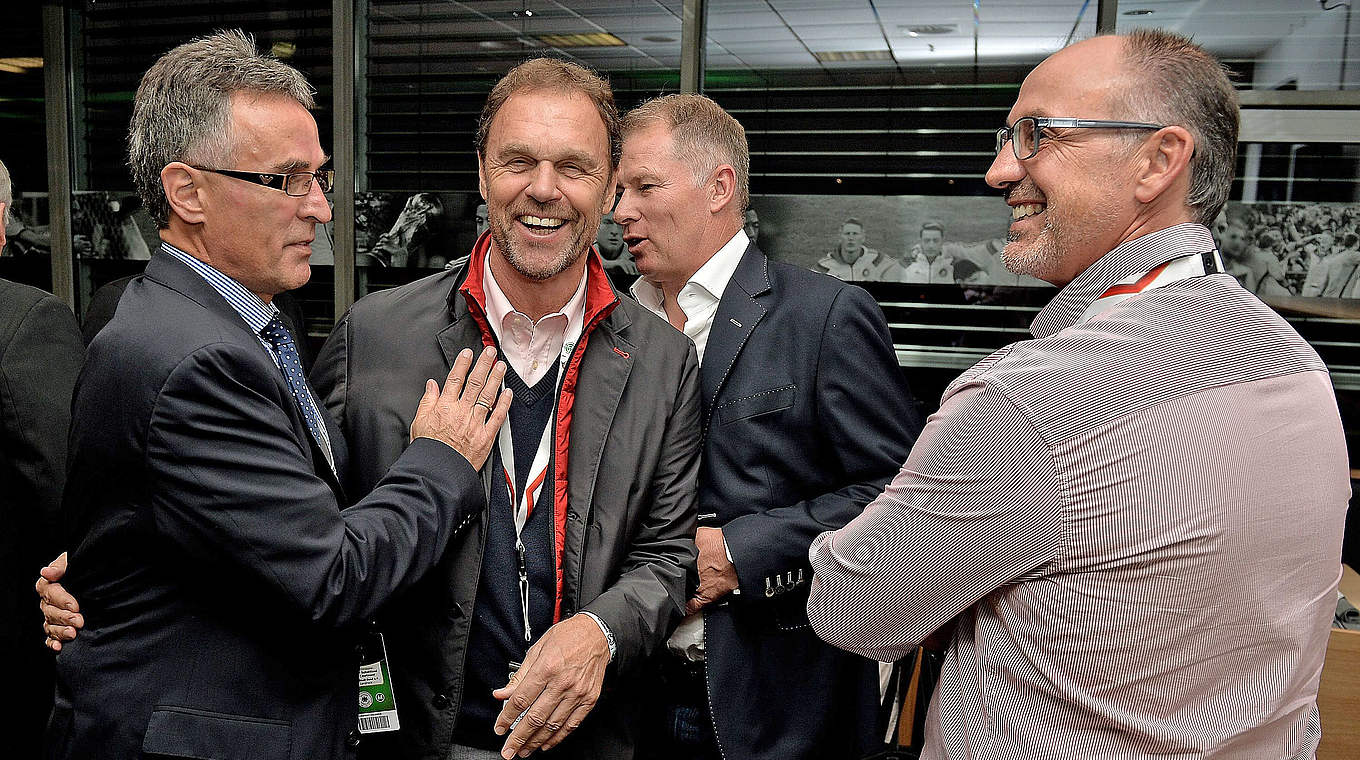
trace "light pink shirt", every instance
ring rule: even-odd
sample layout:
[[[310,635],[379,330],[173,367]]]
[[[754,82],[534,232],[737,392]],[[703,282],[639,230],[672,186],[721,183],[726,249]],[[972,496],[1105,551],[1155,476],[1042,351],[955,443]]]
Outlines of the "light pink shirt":
[[[586,274],[584,269],[577,289],[561,310],[544,316],[536,322],[527,315],[515,309],[497,283],[491,270],[488,255],[484,260],[484,283],[488,321],[498,340],[502,357],[531,389],[563,354],[569,354],[583,331],[586,281]],[[595,255],[592,251],[585,255]]]
[[[899,475],[858,519],[815,540],[809,552],[815,573],[808,614],[816,632],[832,644],[881,660],[898,658],[957,615],[957,622],[928,714],[924,758],[1312,758],[1320,736],[1316,694],[1335,602],[1349,483],[1345,440],[1325,364],[1287,323],[1225,274],[1195,277],[1143,292],[1095,316],[1082,315],[1107,288],[1182,254],[1214,249],[1208,231],[1199,225],[1181,225],[1127,243],[1100,260],[1060,292],[1030,327],[1036,339],[1010,344],[950,384]]]

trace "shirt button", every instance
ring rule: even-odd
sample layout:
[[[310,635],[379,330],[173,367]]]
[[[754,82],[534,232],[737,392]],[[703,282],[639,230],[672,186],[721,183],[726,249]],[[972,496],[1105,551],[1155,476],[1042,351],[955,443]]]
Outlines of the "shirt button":
[[[451,703],[450,699],[445,695],[441,693],[434,696],[432,700],[432,706],[438,710],[443,710],[448,708]]]
[[[349,732],[346,738],[345,743],[348,749],[355,750],[359,747],[361,740],[361,736],[357,729]]]

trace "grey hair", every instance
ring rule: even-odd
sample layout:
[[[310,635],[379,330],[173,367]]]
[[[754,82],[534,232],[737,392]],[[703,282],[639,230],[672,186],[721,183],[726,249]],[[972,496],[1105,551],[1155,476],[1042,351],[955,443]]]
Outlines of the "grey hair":
[[[0,162],[0,204],[4,204],[4,210],[2,215],[0,215],[0,228],[7,226],[13,199],[12,181],[8,169],[1,160]],[[1,228],[0,232],[4,232]]]
[[[289,97],[310,110],[314,105],[314,91],[300,71],[256,50],[254,37],[240,30],[223,30],[178,46],[159,58],[142,78],[135,97],[128,139],[128,161],[137,192],[151,217],[161,229],[168,227],[170,208],[159,177],[163,167],[175,161],[217,167],[231,160],[231,95],[240,92],[277,94]]]
[[[1115,118],[1139,120],[1158,124],[1182,126],[1191,133],[1195,145],[1189,168],[1190,187],[1185,202],[1195,213],[1200,224],[1211,225],[1227,201],[1235,171],[1239,124],[1238,99],[1225,67],[1211,54],[1185,36],[1159,29],[1139,29],[1122,37],[1126,80],[1112,95]],[[1146,133],[1129,133],[1130,139],[1145,139]]]
[[[693,94],[671,94],[646,101],[624,116],[622,130],[624,137],[656,123],[665,123],[672,136],[673,155],[691,169],[696,184],[703,183],[718,165],[727,164],[733,167],[735,177],[733,212],[742,221],[749,202],[749,150],[744,129],[738,121],[707,96]]]

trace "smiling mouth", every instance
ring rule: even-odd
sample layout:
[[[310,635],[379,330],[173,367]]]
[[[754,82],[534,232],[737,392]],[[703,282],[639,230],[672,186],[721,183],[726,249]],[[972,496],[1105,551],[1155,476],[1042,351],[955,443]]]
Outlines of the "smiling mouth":
[[[561,218],[541,217],[530,215],[519,215],[516,220],[533,231],[544,232],[551,232],[557,230],[566,224],[566,220]]]
[[[1018,221],[1043,213],[1046,209],[1046,205],[1041,203],[1022,203],[1011,207],[1012,218],[1012,222]]]

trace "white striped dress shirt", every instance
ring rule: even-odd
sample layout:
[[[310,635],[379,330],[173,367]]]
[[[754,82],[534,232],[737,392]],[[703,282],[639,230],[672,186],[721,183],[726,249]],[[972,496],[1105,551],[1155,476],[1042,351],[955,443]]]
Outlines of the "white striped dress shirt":
[[[882,660],[895,659],[958,616],[928,717],[924,758],[1312,758],[1320,735],[1315,697],[1334,605],[1349,481],[1342,429],[1325,365],[1296,331],[1226,274],[1196,277],[1144,291],[1082,322],[1081,315],[1107,288],[1183,254],[1213,249],[1208,229],[1187,223],[1128,242],[1090,266],[1041,311],[1030,328],[1036,339],[1011,344],[953,381],[898,476],[856,521],[816,539],[810,550],[814,576],[808,615],[818,634],[835,645]]]

